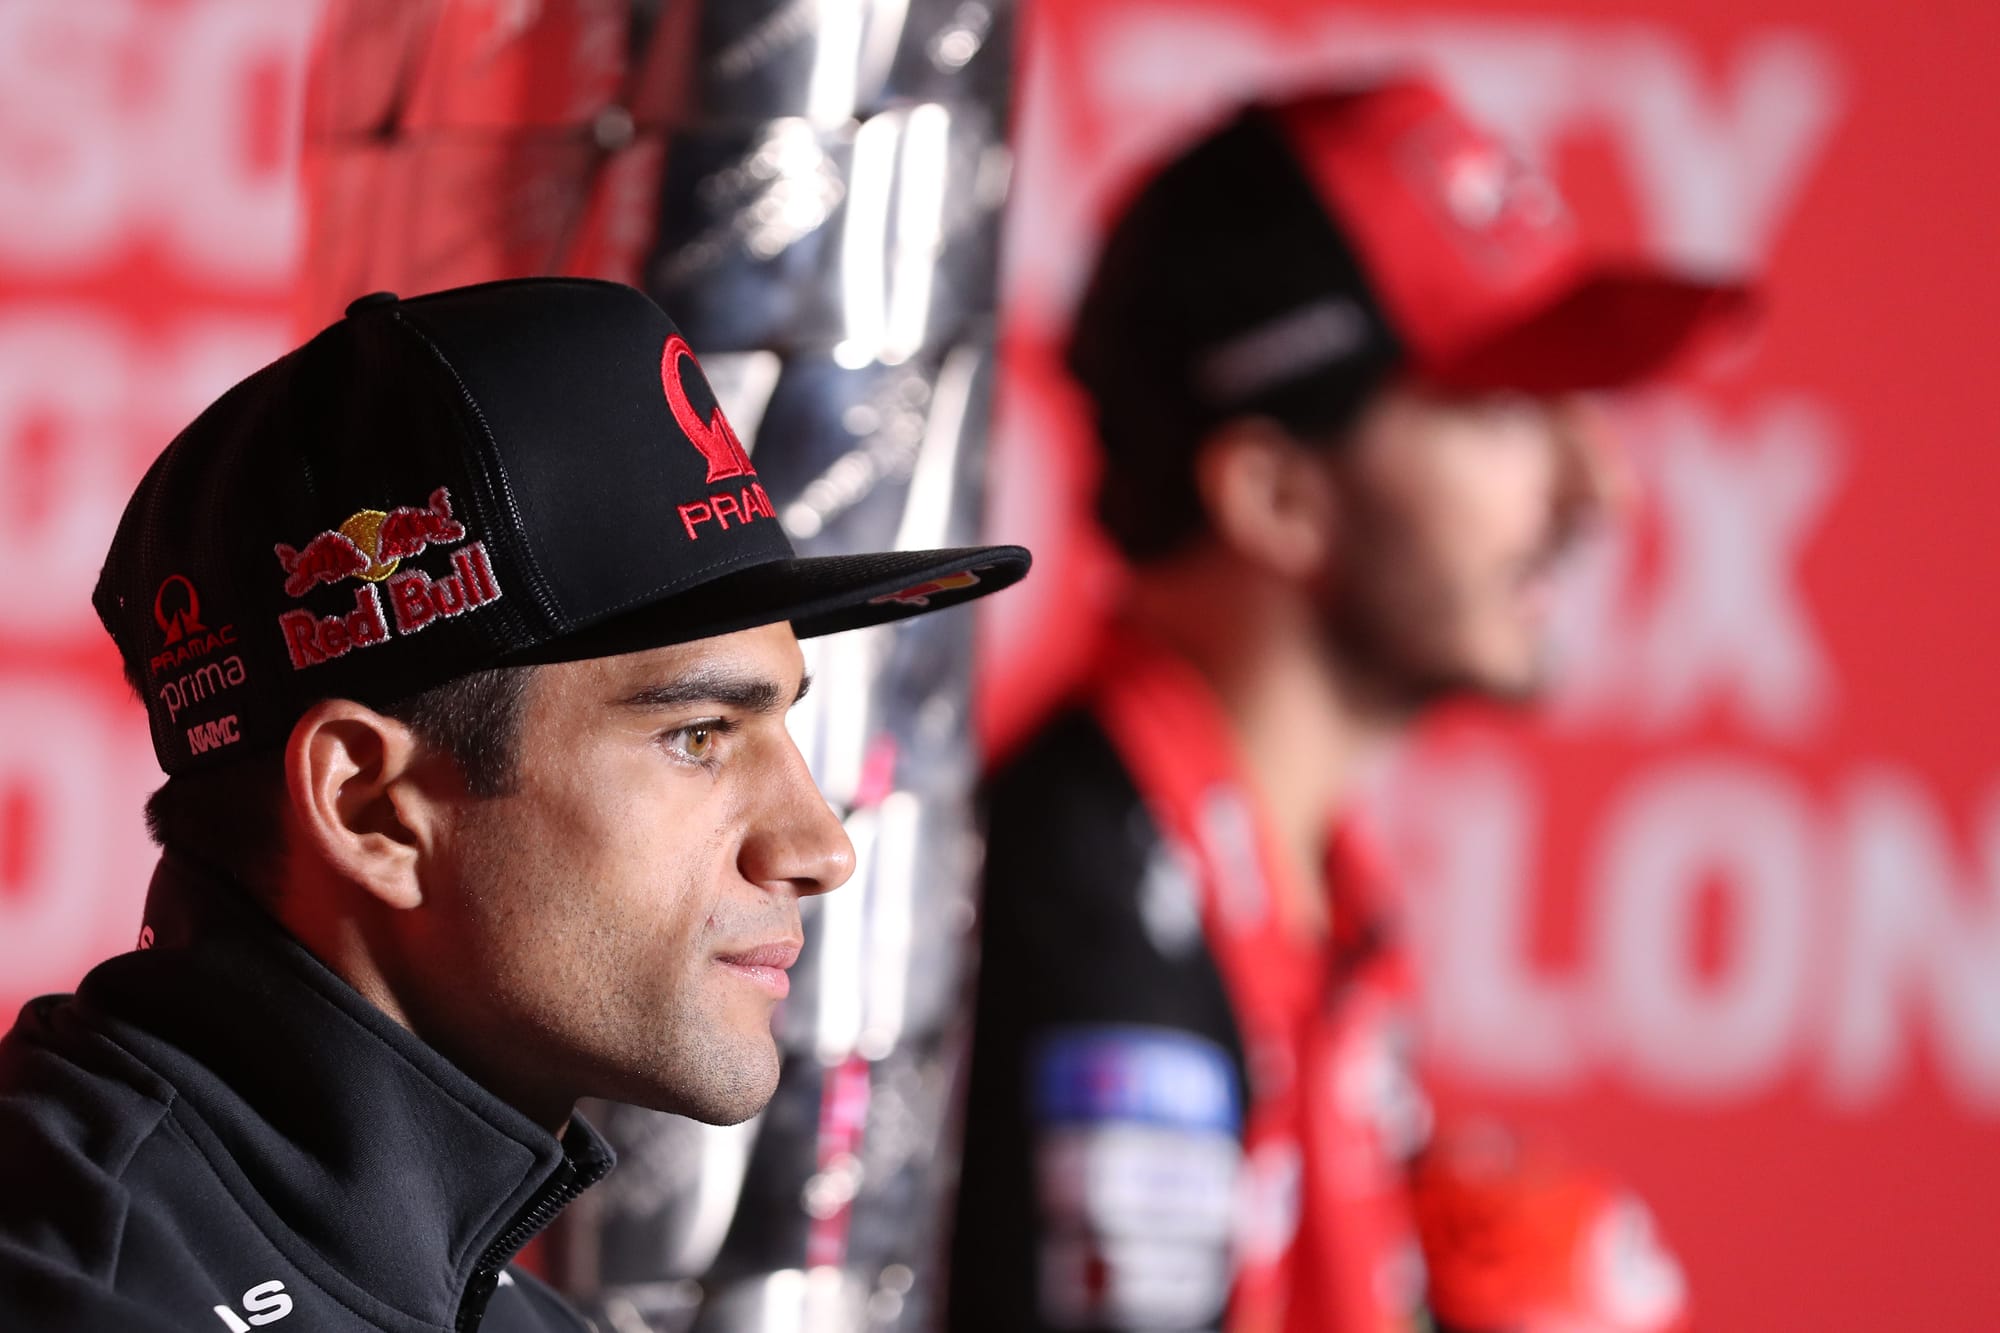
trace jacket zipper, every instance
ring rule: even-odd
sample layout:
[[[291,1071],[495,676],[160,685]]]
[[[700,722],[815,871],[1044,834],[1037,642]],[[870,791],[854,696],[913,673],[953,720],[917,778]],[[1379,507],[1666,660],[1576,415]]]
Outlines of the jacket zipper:
[[[468,1284],[455,1325],[457,1333],[476,1333],[503,1269],[514,1255],[587,1187],[587,1182],[580,1182],[573,1162],[565,1158],[540,1194],[517,1215],[513,1223],[483,1253]]]

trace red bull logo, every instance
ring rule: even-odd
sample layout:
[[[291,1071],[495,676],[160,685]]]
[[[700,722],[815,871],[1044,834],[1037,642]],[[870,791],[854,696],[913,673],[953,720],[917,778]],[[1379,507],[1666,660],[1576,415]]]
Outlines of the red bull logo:
[[[450,573],[435,578],[418,569],[403,570],[387,581],[390,609],[386,616],[378,589],[370,582],[357,588],[352,610],[324,617],[302,608],[285,612],[278,618],[293,669],[297,670],[327,662],[353,651],[389,641],[394,636],[414,635],[440,620],[451,619],[499,599],[502,594],[483,542],[476,541],[452,554]]]
[[[402,560],[422,553],[429,545],[453,543],[465,539],[466,527],[453,517],[448,488],[440,487],[432,492],[426,505],[401,507],[388,511],[362,510],[352,515],[336,529],[320,532],[299,550],[281,543],[273,549],[286,575],[285,592],[299,598],[319,583],[336,583],[351,577],[374,583],[389,579]]]
[[[501,595],[483,542],[474,542],[452,554],[452,573],[435,579],[420,570],[408,570],[389,580],[388,585],[397,632],[407,635],[420,631],[437,619],[449,619],[498,599]]]
[[[879,605],[893,602],[920,607],[928,607],[933,596],[974,586],[980,582],[975,573],[966,571],[919,583],[911,587],[869,599],[869,605]]]
[[[454,516],[447,487],[433,490],[426,504],[385,511],[361,510],[336,528],[320,533],[299,550],[282,544],[274,548],[286,575],[285,590],[294,597],[303,596],[319,583],[337,583],[351,577],[360,581],[351,610],[324,616],[300,607],[278,616],[292,668],[302,670],[399,637],[416,633],[441,620],[451,619],[501,598],[502,592],[483,541],[473,541],[451,553],[448,572],[437,575],[399,565],[431,548],[464,541],[469,532]]]
[[[370,584],[356,589],[354,608],[346,614],[322,617],[303,609],[290,610],[280,615],[279,620],[293,668],[299,670],[340,657],[357,648],[369,647],[387,640],[389,633],[377,590]]]

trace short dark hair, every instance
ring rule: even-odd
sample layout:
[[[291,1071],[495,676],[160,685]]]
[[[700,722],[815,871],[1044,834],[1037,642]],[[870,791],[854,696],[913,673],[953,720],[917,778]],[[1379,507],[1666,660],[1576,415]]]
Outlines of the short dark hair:
[[[146,802],[145,816],[149,834],[158,845],[220,869],[268,902],[275,894],[278,869],[284,853],[282,750],[267,750],[213,769],[170,777]],[[527,686],[535,666],[509,666],[473,672],[403,699],[381,710],[410,727],[425,748],[450,755],[459,767],[470,792],[480,798],[506,795],[517,780],[520,726]]]
[[[1096,507],[1102,529],[1132,564],[1171,558],[1211,529],[1197,483],[1196,458],[1207,440],[1231,419],[1267,417],[1304,441],[1338,441],[1405,360],[1401,345],[1376,299],[1359,254],[1338,229],[1270,106],[1247,106],[1152,173],[1114,219],[1076,310],[1065,351],[1066,365],[1091,402],[1103,465]],[[1258,359],[1285,362],[1284,349],[1308,348],[1299,366],[1242,384],[1231,383],[1224,364],[1255,349]],[[1312,353],[1310,333],[1329,324],[1338,353]]]

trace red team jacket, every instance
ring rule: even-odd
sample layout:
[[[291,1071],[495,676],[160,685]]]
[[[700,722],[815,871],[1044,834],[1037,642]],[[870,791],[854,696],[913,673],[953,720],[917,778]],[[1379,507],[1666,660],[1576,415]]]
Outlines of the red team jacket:
[[[954,1329],[1227,1329],[1234,1333],[1386,1333],[1421,1326],[1422,1269],[1410,1216],[1407,1162],[1429,1133],[1429,1110],[1410,1069],[1410,970],[1386,928],[1381,876],[1357,829],[1336,829],[1324,879],[1333,927],[1330,938],[1308,938],[1282,918],[1278,859],[1216,699],[1189,665],[1130,636],[1113,643],[1085,704],[1049,726],[992,784],[979,991],[947,1323]]]

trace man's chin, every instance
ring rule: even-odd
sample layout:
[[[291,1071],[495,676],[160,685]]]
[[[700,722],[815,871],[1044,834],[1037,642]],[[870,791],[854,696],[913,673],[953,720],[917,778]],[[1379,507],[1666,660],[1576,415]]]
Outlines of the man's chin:
[[[712,1084],[698,1107],[682,1113],[704,1123],[721,1126],[739,1124],[761,1113],[773,1098],[778,1086],[780,1065],[778,1053],[767,1032],[755,1048],[747,1041],[731,1079]]]
[[[1402,692],[1404,707],[1413,714],[1447,703],[1476,702],[1521,709],[1541,703],[1548,691],[1551,677],[1545,663],[1538,659],[1528,664],[1463,663],[1454,667],[1409,673],[1404,679]]]
[[[776,1093],[781,1061],[768,1029],[760,1034],[714,1044],[702,1057],[702,1067],[613,1099],[717,1126],[737,1125],[760,1113]]]
[[[1491,672],[1483,674],[1473,692],[1486,701],[1509,707],[1528,707],[1539,703],[1546,697],[1549,687],[1548,671],[1538,665],[1532,668],[1502,672]]]
[[[1411,624],[1379,620],[1329,621],[1332,647],[1357,691],[1357,697],[1384,719],[1408,723],[1435,706],[1463,702],[1484,702],[1513,707],[1536,703],[1549,685],[1548,656],[1534,635],[1517,625],[1472,627],[1432,638],[1411,632]]]
[[[746,1122],[762,1112],[771,1099],[771,1094],[753,1100],[709,1104],[702,1107],[683,1110],[676,1113],[704,1124],[720,1127],[734,1126]]]

